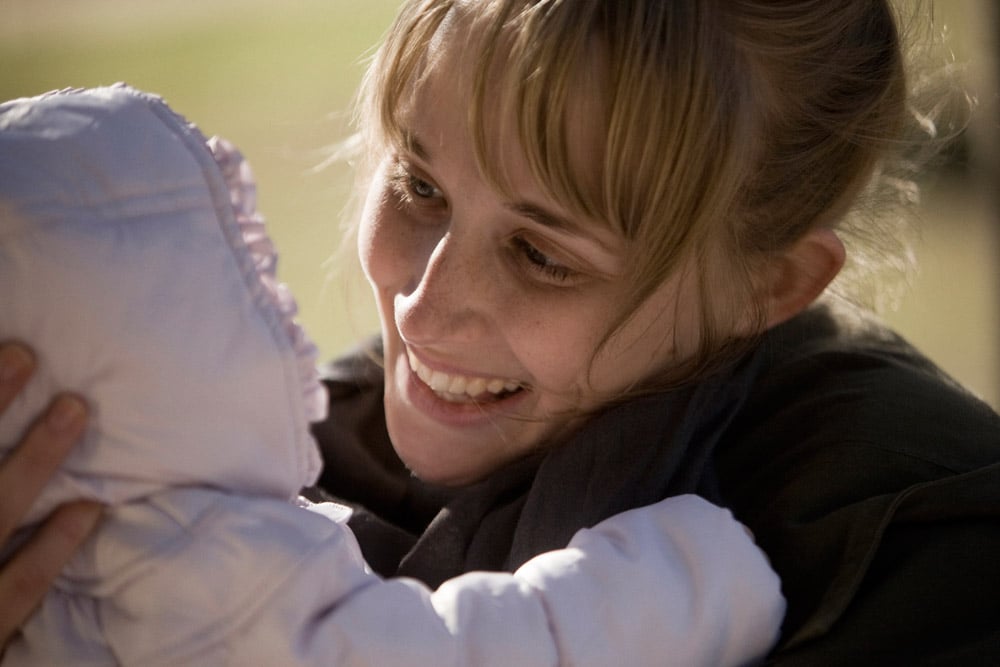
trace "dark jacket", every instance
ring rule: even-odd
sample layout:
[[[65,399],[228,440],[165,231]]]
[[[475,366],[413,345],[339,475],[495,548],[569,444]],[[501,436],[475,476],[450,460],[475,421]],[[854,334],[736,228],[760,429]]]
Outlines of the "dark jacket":
[[[788,609],[782,639],[771,660],[776,664],[1000,664],[1000,416],[951,380],[896,335],[865,319],[818,306],[765,335],[755,350],[727,370],[694,385],[629,401],[598,414],[569,440],[509,466],[480,483],[457,490],[428,486],[410,475],[393,452],[386,433],[381,402],[381,370],[365,353],[348,356],[327,367],[332,416],[315,430],[328,464],[319,483],[325,491],[357,508],[352,523],[367,558],[381,574],[414,576],[432,585],[470,569],[512,570],[537,553],[564,546],[575,531],[619,512],[691,491],[729,508],[750,528],[782,579]]]

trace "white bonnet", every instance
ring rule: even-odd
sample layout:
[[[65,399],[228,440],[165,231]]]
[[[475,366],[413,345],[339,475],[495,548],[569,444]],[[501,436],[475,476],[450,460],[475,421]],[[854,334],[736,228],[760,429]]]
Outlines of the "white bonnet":
[[[247,164],[230,144],[206,138],[157,97],[119,84],[112,87],[62,91],[0,104],[0,340],[24,340],[36,353],[39,368],[26,390],[0,419],[0,456],[5,455],[57,391],[75,391],[89,400],[92,416],[87,434],[30,514],[29,524],[69,498],[88,497],[110,503],[125,502],[168,485],[208,485],[245,493],[290,497],[317,477],[321,462],[307,423],[325,417],[326,397],[316,371],[316,349],[295,321],[295,300],[275,276],[276,252],[255,209],[255,190]]]

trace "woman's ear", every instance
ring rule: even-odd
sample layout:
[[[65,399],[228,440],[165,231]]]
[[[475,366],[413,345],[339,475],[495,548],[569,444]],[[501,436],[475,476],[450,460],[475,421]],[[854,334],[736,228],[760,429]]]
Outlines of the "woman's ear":
[[[769,267],[765,298],[767,318],[766,327],[771,328],[795,316],[814,302],[843,267],[846,255],[843,243],[832,229],[813,229],[775,257],[776,261]]]

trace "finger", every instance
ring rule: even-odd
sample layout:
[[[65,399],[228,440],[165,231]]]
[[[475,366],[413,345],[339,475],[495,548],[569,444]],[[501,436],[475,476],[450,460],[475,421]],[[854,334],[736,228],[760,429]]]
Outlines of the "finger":
[[[24,346],[12,343],[4,343],[0,348],[0,414],[4,411],[23,387],[34,368],[35,363],[33,355]]]
[[[101,506],[97,503],[81,501],[64,505],[56,509],[35,534],[0,571],[0,598],[4,603],[0,608],[0,647],[4,646],[12,635],[20,628],[51,587],[52,582],[85,538],[92,532],[101,514]]]
[[[0,491],[4,500],[0,504],[0,544],[4,543],[33,503],[83,431],[86,423],[86,406],[79,397],[67,394],[56,398],[43,416],[29,430],[23,441],[0,465]]]

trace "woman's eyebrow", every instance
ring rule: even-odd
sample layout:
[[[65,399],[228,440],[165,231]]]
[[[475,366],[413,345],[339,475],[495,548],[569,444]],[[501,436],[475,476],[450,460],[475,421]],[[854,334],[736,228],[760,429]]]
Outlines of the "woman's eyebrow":
[[[553,212],[528,200],[507,202],[503,204],[505,208],[515,214],[526,218],[544,227],[565,233],[581,236],[591,240],[605,251],[611,253],[617,253],[616,249],[609,246],[590,230],[589,226]],[[417,137],[415,132],[410,129],[404,129],[402,133],[404,149],[421,160],[430,163],[434,160],[424,145]]]
[[[578,233],[582,231],[581,226],[561,216],[555,214],[535,204],[524,201],[522,202],[509,202],[504,204],[504,207],[516,214],[530,219],[546,227],[564,231]]]
[[[404,149],[408,152],[427,162],[431,160],[430,155],[424,146],[416,136],[413,131],[406,129],[402,133]]]
[[[622,252],[622,248],[611,245],[599,234],[594,233],[593,226],[558,215],[530,202],[511,202],[503,204],[506,209],[517,215],[525,217],[540,225],[561,233],[582,238],[591,243],[610,258],[618,258]]]
[[[526,201],[504,203],[505,208],[516,214],[532,220],[546,227],[565,231],[576,232],[582,231],[580,225],[576,224],[537,205]],[[431,155],[412,130],[406,129],[402,133],[404,149],[425,162],[432,162]]]

